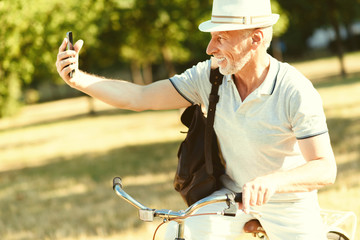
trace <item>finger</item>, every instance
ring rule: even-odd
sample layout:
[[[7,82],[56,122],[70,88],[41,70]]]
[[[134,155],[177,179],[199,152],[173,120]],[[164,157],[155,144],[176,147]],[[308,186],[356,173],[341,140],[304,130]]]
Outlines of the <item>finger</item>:
[[[61,69],[68,66],[68,65],[72,64],[76,64],[77,61],[76,58],[67,58],[65,59],[61,61],[60,60],[60,64],[59,66]]]
[[[252,185],[250,189],[249,187],[250,191],[250,206],[255,206],[257,204],[258,194],[258,188],[256,186]]]
[[[58,57],[59,58],[56,63],[56,66],[61,70],[65,67],[70,64],[76,63],[77,59],[72,57],[68,57],[64,58]]]
[[[243,209],[244,213],[249,214],[250,210],[250,189],[248,187],[244,186],[243,189],[242,201],[243,205]]]
[[[72,79],[69,77],[69,73],[74,70],[75,70],[76,66],[75,68],[75,65],[71,64],[73,65],[69,65],[65,67],[61,70],[61,75],[66,79]]]
[[[57,58],[58,61],[61,61],[68,58],[73,57],[73,58],[76,57],[76,52],[73,50],[67,50],[65,51],[64,51],[60,53],[58,53]]]
[[[75,50],[77,54],[79,53],[84,43],[84,41],[83,40],[79,40],[75,43],[74,47],[74,51]]]
[[[266,197],[268,196],[267,192],[268,194],[268,189],[264,186],[259,185],[258,189],[257,190],[258,194],[257,195],[257,200],[256,205],[260,206],[264,204],[266,201]]]
[[[264,193],[260,187],[257,192],[257,199],[256,204],[257,206],[261,206],[263,204],[264,198]]]
[[[76,65],[71,63],[74,63],[75,59],[74,58],[70,58],[70,59],[65,60],[58,64],[60,65],[57,66],[57,70],[60,75],[65,80],[67,80],[68,76],[68,73],[76,68]]]
[[[64,52],[66,49],[67,44],[67,40],[65,37],[62,43],[59,48],[59,53]]]
[[[272,194],[268,191],[267,190],[264,194],[263,200],[264,198],[263,203],[263,204],[267,203],[269,200]]]

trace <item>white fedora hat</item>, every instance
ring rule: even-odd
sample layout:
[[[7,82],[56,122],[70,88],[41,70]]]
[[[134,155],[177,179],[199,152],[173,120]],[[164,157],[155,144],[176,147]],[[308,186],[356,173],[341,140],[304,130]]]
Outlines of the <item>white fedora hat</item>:
[[[271,5],[270,0],[214,0],[213,2],[212,15],[211,20],[201,23],[199,26],[200,31],[207,32],[226,31],[257,28],[271,26],[277,22],[279,18],[279,14],[273,14],[271,10]]]

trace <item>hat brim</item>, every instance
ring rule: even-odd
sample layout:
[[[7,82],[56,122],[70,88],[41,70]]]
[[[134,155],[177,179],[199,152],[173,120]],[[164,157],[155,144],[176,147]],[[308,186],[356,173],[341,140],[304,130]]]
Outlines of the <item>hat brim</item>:
[[[204,22],[199,25],[199,30],[203,32],[209,32],[228,31],[237,30],[248,29],[252,29],[266,27],[274,25],[278,21],[279,17],[279,14],[272,14],[270,19],[268,21],[258,24],[246,24],[226,23],[214,23],[210,20]]]

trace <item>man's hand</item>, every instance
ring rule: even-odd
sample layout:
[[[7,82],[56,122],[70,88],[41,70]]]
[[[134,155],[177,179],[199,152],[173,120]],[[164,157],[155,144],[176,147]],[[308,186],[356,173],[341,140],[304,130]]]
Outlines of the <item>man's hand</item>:
[[[253,206],[260,206],[268,202],[268,201],[274,194],[277,190],[277,185],[273,183],[266,177],[259,177],[247,183],[243,186],[242,205],[241,203],[239,207],[247,214],[251,213],[250,212],[250,207]]]
[[[66,50],[66,48],[68,40],[65,38],[59,48],[59,52],[58,52],[56,64],[57,70],[61,78],[68,84],[73,87],[74,87],[78,84],[76,81],[78,73],[78,67],[79,53],[83,45],[83,41],[82,40],[78,40],[74,45],[74,50]],[[70,78],[69,73],[73,70],[75,70],[74,75],[73,73],[73,78]]]

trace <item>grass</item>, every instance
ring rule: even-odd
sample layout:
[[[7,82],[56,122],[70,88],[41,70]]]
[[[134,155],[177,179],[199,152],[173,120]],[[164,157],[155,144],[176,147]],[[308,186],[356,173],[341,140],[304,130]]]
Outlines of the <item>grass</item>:
[[[346,211],[353,211],[360,217],[360,204],[358,199],[360,198],[360,107],[360,76],[354,75],[345,80],[341,81],[335,79],[331,82],[324,82],[318,85],[318,90],[323,99],[325,111],[327,116],[329,132],[331,137],[333,149],[335,153],[338,167],[338,176],[335,184],[320,190],[319,199],[322,208]],[[347,222],[345,227],[349,232],[351,229],[351,222]],[[360,225],[358,222],[357,226],[358,232],[360,229]]]
[[[87,115],[87,97],[52,102],[34,105],[26,107],[20,115],[13,119],[0,119],[0,238],[12,240],[43,239],[137,239],[144,238],[150,240],[156,224],[143,223],[138,220],[135,209],[120,199],[113,193],[111,183],[113,176],[122,176],[126,191],[145,204],[157,208],[183,209],[185,206],[178,194],[173,190],[172,181],[177,162],[176,156],[177,148],[184,135],[179,133],[184,127],[179,123],[179,111],[165,111],[136,113],[114,109],[95,100],[96,116]],[[360,217],[360,138],[360,74],[354,74],[345,79],[329,76],[316,81],[316,86],[322,96],[327,117],[332,142],[338,165],[338,178],[335,184],[321,190],[319,194],[320,203],[323,208],[345,211],[353,211]],[[321,60],[318,68],[325,69]]]

